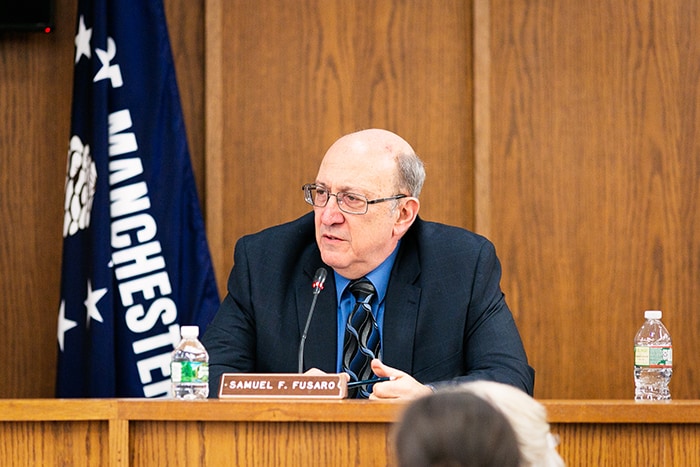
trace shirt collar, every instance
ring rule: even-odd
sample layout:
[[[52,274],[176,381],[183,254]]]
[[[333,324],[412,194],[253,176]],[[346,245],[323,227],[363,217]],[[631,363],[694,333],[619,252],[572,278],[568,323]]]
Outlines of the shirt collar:
[[[372,283],[376,290],[378,299],[377,303],[381,303],[384,299],[388,288],[388,284],[392,268],[398,253],[400,240],[395,249],[379,266],[364,276]],[[348,285],[351,281],[334,271],[337,297],[337,303],[340,303],[343,293]]]

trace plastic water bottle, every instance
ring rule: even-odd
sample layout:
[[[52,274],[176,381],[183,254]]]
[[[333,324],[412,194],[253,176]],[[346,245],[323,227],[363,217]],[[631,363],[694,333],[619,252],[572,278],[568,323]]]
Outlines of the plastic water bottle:
[[[663,311],[655,310],[648,310],[644,312],[645,322],[635,336],[634,345],[635,365],[634,369],[635,387],[635,400],[671,400],[671,395],[668,387],[672,374],[672,341],[669,332],[661,321]]]
[[[171,385],[174,398],[187,400],[206,399],[209,393],[208,379],[209,371],[208,365],[209,357],[207,351],[198,339],[199,331],[198,326],[181,326],[181,340],[172,353],[171,362]]]

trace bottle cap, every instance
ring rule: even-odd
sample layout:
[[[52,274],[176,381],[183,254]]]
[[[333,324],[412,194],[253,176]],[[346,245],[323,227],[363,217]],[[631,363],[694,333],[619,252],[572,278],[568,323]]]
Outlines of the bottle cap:
[[[181,332],[181,336],[184,338],[194,338],[198,337],[199,331],[199,330],[198,326],[181,326],[180,330]]]
[[[652,319],[659,320],[662,318],[662,311],[658,310],[646,310],[644,313],[644,318],[648,320],[648,319]]]

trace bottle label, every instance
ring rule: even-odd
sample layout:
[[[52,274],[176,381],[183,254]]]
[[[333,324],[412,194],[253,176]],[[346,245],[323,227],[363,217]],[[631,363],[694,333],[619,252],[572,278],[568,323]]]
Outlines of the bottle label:
[[[662,368],[671,368],[673,363],[672,352],[672,346],[635,346],[635,366],[641,367]]]
[[[208,379],[209,371],[207,362],[199,362],[183,361],[181,362],[171,362],[171,379],[173,383],[207,383]]]

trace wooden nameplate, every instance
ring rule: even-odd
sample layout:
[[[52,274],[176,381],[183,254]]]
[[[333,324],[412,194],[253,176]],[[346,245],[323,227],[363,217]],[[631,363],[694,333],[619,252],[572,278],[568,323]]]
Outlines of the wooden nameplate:
[[[292,373],[272,373],[268,374],[256,373],[224,373],[221,378],[219,393],[219,398],[266,398],[319,399],[342,399],[347,397],[347,382],[343,374],[311,375]]]

